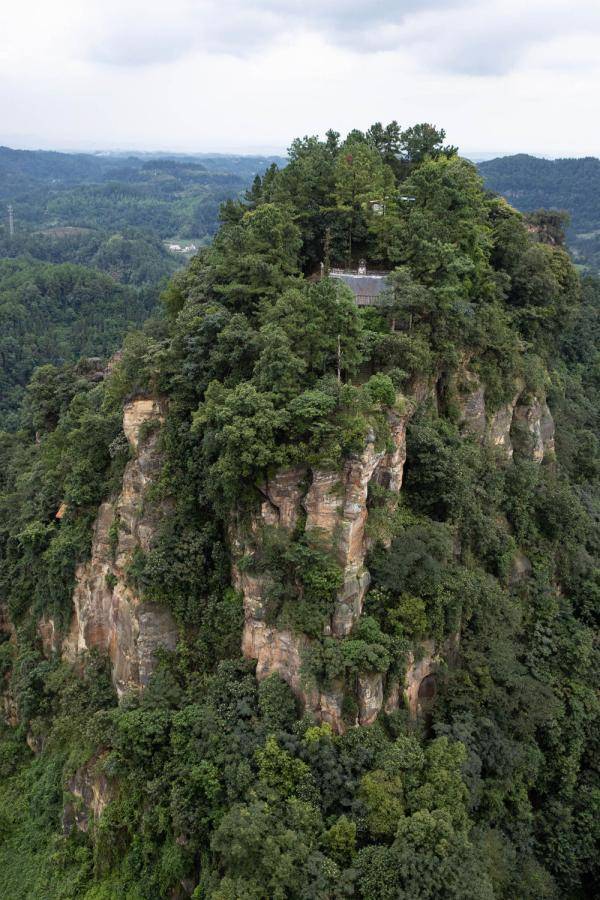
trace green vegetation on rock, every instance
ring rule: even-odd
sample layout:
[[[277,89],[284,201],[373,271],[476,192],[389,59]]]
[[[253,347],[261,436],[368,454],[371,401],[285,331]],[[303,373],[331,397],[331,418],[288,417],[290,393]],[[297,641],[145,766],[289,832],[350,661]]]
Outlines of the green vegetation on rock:
[[[77,365],[39,368],[24,393],[16,431],[0,435],[0,667],[8,720],[0,735],[0,891],[11,898],[277,900],[318,898],[492,900],[593,897],[598,880],[598,628],[600,487],[598,314],[600,285],[590,278],[581,283],[563,248],[535,240],[520,213],[484,191],[478,172],[429,125],[403,130],[394,124],[293,142],[287,167],[258,177],[244,200],[226,203],[218,237],[175,276],[164,295],[166,314],[127,338],[121,359],[103,381],[93,382]],[[159,397],[165,421],[150,420],[139,441],[156,440],[161,467],[143,502],[162,511],[149,546],[137,546],[126,578],[141,603],[168,608],[181,634],[175,651],[162,650],[147,687],[115,698],[103,660],[87,653],[73,666],[40,639],[39,620],[53,618],[60,642],[68,627],[75,568],[90,556],[92,522],[100,501],[118,495],[120,476],[132,453],[119,427],[123,402]],[[408,420],[404,482],[399,497],[384,484],[369,485],[370,586],[362,614],[343,637],[330,631],[331,614],[344,579],[330,536],[306,527],[309,511],[301,509],[289,529],[259,521],[271,479],[293,467],[300,485],[318,470],[330,486],[328,501],[333,507],[344,467],[366,452],[394,455],[392,428],[402,415]],[[317,692],[342,685],[344,726],[334,730],[301,706],[299,690],[275,673],[257,681],[254,660],[241,658],[244,605],[232,582],[231,566],[264,588],[264,627],[305,641],[302,677]],[[386,691],[425,655],[427,642],[449,648],[436,672],[436,692],[416,718],[402,702],[381,711],[372,725],[356,726],[360,678],[385,678]],[[362,309],[339,279],[318,277],[320,266],[356,265],[360,258],[391,273],[381,306]],[[543,432],[546,400],[556,420],[556,442],[536,455],[534,412]],[[513,457],[487,436],[514,409],[499,436],[514,443]],[[107,539],[113,554],[124,522],[117,521]],[[528,559],[527,574],[515,577],[515,559]]]

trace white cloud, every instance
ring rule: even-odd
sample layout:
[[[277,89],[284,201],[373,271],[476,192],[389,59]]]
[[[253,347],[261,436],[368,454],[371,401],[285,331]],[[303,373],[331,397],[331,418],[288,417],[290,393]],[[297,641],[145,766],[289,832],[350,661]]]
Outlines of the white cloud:
[[[323,35],[329,43],[348,47],[356,51],[377,51],[397,48],[402,23],[424,10],[462,7],[468,0],[380,0],[370,3],[363,0],[255,0],[250,4],[241,0],[172,0],[167,4],[130,0],[125,4],[117,0],[104,0],[101,4],[93,0],[88,7],[90,14],[87,49],[93,59],[118,65],[143,65],[173,60],[190,52],[225,53],[244,57],[264,50],[271,45],[301,32]]]
[[[433,121],[447,128],[449,138],[466,149],[525,150],[551,153],[600,153],[600,124],[596,100],[600,57],[600,14],[596,0],[433,0],[246,0],[53,0],[33,0],[0,7],[0,32],[5,37],[0,54],[0,140],[16,143],[42,143],[46,146],[146,147],[190,150],[285,146],[295,134],[366,126],[374,120]]]

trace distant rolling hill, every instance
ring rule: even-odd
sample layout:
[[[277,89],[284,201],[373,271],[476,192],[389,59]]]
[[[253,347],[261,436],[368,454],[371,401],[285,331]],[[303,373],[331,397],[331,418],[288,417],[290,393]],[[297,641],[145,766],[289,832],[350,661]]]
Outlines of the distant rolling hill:
[[[220,204],[227,199],[238,196],[250,185],[255,175],[263,172],[271,163],[286,164],[282,157],[209,155],[192,156],[156,154],[72,154],[44,151],[23,151],[0,146],[0,223],[6,226],[6,206],[13,205],[16,227],[25,229],[70,226],[118,231],[128,227],[138,228],[162,238],[177,236],[209,240],[217,229]]]
[[[36,366],[74,364],[80,356],[106,357],[120,346],[128,329],[140,327],[157,309],[158,296],[168,277],[187,260],[188,253],[171,251],[175,246],[200,247],[210,242],[218,226],[221,203],[240,196],[272,162],[286,164],[282,158],[251,156],[168,156],[164,154],[70,154],[42,151],[22,151],[0,146],[0,430],[19,428],[19,409],[30,377]],[[8,208],[12,210],[12,229]]]
[[[514,207],[525,212],[541,208],[555,208],[565,210],[571,215],[571,225],[567,236],[569,246],[577,263],[587,269],[600,272],[600,159],[593,157],[549,160],[524,154],[519,154],[482,162],[477,166],[488,188],[505,196]]]

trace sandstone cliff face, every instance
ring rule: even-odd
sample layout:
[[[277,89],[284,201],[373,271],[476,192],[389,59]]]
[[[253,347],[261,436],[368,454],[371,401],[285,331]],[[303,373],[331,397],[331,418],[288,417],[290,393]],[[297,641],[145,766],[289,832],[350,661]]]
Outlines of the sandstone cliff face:
[[[417,381],[411,391],[413,400],[406,413],[389,412],[388,420],[394,449],[387,452],[375,448],[374,436],[367,433],[363,452],[347,460],[340,473],[300,467],[279,472],[260,487],[263,501],[249,531],[257,532],[261,525],[279,526],[291,532],[304,514],[306,531],[318,531],[336,556],[343,572],[343,585],[338,594],[333,615],[323,631],[337,639],[349,634],[360,615],[370,579],[364,563],[369,544],[365,529],[368,517],[367,495],[370,482],[396,493],[401,490],[406,451],[406,426],[417,404],[433,399],[442,404],[449,388],[457,395],[461,428],[481,443],[496,448],[511,459],[515,444],[519,452],[526,452],[538,463],[554,451],[554,424],[545,400],[526,399],[523,384],[519,385],[511,401],[491,415],[486,412],[484,385],[464,364],[453,383]],[[245,622],[242,643],[243,655],[257,661],[257,676],[260,680],[275,672],[286,680],[305,708],[339,732],[346,728],[342,716],[344,684],[331,684],[328,689],[307,686],[302,676],[303,655],[311,643],[309,637],[266,623],[265,600],[268,589],[268,578],[240,572],[234,560],[253,552],[252,543],[233,528],[233,582],[244,598]],[[431,641],[424,642],[417,657],[410,654],[404,684],[387,684],[380,673],[364,672],[358,677],[355,692],[358,710],[356,724],[369,725],[375,720],[383,707],[388,713],[405,703],[412,717],[419,715],[435,692],[435,673],[441,659],[453,654],[450,645],[437,649]],[[518,442],[520,433],[528,440]]]
[[[421,655],[417,659],[411,651],[409,658],[405,681],[405,696],[410,715],[414,718],[419,714],[422,702],[431,697],[430,688],[435,685],[434,677],[440,657],[437,653],[434,641],[430,640],[422,642]]]
[[[554,454],[555,447],[554,440],[554,423],[549,409],[546,402],[535,397],[527,402],[519,401],[515,407],[511,430],[511,436],[514,448],[531,458],[535,462],[540,463],[548,456]]]
[[[72,627],[62,647],[64,656],[74,661],[80,653],[93,648],[109,653],[115,686],[119,695],[145,686],[152,672],[157,647],[175,648],[178,632],[169,611],[139,599],[127,583],[127,570],[136,549],[149,550],[162,509],[143,500],[160,467],[156,435],[147,424],[163,418],[160,406],[155,400],[137,399],[125,405],[123,428],[134,455],[124,472],[121,494],[114,500],[101,505],[95,524],[91,559],[77,569]],[[388,421],[393,445],[386,450],[376,448],[374,434],[366,434],[363,452],[347,460],[339,473],[301,466],[278,472],[261,486],[262,502],[250,532],[265,524],[293,531],[302,516],[306,530],[318,532],[335,555],[343,571],[343,583],[324,633],[340,639],[349,634],[361,614],[370,579],[364,563],[369,544],[365,529],[368,517],[367,496],[370,482],[396,493],[401,489],[406,452],[406,426],[416,402],[405,413],[389,412]],[[245,620],[242,642],[243,655],[256,661],[259,680],[275,672],[287,681],[306,708],[337,731],[344,730],[342,712],[344,685],[335,683],[326,690],[307,686],[302,676],[303,655],[311,639],[265,622],[268,578],[240,571],[236,560],[253,549],[251,541],[232,528],[233,582],[244,598]],[[553,450],[553,421],[545,401],[525,402],[521,388],[513,401],[491,416],[486,416],[484,389],[476,376],[465,371],[461,378],[459,405],[464,431],[512,456],[514,440],[525,433],[533,460],[540,461]],[[386,686],[380,673],[362,672],[356,683],[357,724],[372,724],[384,705],[387,712],[399,707],[403,694],[412,716],[419,712],[419,691],[436,670],[437,658],[434,647],[426,643],[417,661],[409,658],[405,684]],[[58,650],[58,638],[51,620],[39,623],[39,633],[47,654]],[[414,401],[423,402],[435,393],[433,385],[417,385]]]
[[[512,399],[493,413],[486,413],[485,390],[478,377],[465,370],[461,374],[461,386],[458,392],[458,402],[461,428],[464,432],[473,436],[481,443],[501,451],[507,459],[511,459],[515,450],[538,463],[553,456],[555,448],[554,441],[554,422],[546,401],[537,397],[528,397],[523,383],[519,384]]]
[[[280,472],[261,487],[263,502],[254,528],[262,524],[277,525],[292,531],[301,513],[305,515],[305,530],[317,532],[335,554],[343,572],[343,584],[338,594],[333,615],[325,627],[325,633],[340,638],[348,635],[361,612],[369,581],[365,560],[368,544],[365,528],[368,516],[367,495],[371,480],[396,493],[400,490],[406,453],[406,426],[410,413],[390,412],[389,423],[393,446],[391,450],[376,450],[374,434],[367,434],[363,453],[347,460],[341,472],[296,468]],[[265,624],[266,579],[243,572],[234,564],[233,581],[244,597],[245,621],[242,643],[243,655],[257,661],[257,677],[261,679],[275,672],[287,681],[305,706],[321,721],[329,723],[335,731],[343,731],[342,713],[343,685],[333,684],[329,690],[305,687],[302,677],[302,656],[310,642],[306,636]],[[383,683],[381,674],[365,673],[357,680],[358,723],[371,725],[383,705]],[[237,533],[233,534],[233,559],[252,549]]]
[[[158,506],[144,503],[145,492],[157,475],[160,467],[156,432],[145,433],[142,425],[163,419],[159,403],[148,398],[130,401],[124,408],[123,429],[133,452],[133,457],[125,468],[121,492],[115,500],[101,504],[94,527],[91,559],[77,568],[73,600],[73,617],[70,631],[63,645],[63,655],[73,662],[80,653],[95,648],[109,654],[114,684],[119,695],[144,687],[153,671],[155,651],[160,647],[174,649],[177,638],[177,629],[169,611],[155,604],[141,601],[127,584],[127,571],[136,549],[149,550],[162,511]],[[50,641],[47,622],[44,631]]]
[[[463,430],[483,442],[486,434],[487,426],[485,400],[485,390],[478,378],[467,370],[462,370],[460,377],[461,384],[458,393],[458,400],[461,416],[461,423]]]
[[[67,781],[66,788],[69,798],[65,804],[63,812],[63,831],[68,834],[75,828],[83,832],[88,832],[91,826],[98,822],[104,810],[114,795],[114,789],[109,780],[102,770],[102,757],[96,755],[74,773]]]

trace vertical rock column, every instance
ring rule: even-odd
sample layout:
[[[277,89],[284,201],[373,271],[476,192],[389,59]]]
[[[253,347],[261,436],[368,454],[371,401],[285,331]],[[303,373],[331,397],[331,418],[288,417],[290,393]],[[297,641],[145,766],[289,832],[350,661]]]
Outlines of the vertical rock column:
[[[94,526],[91,559],[77,568],[73,602],[74,608],[71,629],[63,645],[63,655],[72,662],[82,653],[93,648],[110,654],[113,681],[120,697],[129,690],[138,690],[147,684],[155,665],[155,652],[160,647],[174,649],[177,639],[177,629],[169,611],[155,603],[146,602],[136,595],[128,584],[127,571],[138,548],[146,552],[150,549],[165,507],[150,504],[145,499],[147,489],[158,475],[160,468],[156,429],[152,430],[152,423],[159,425],[163,417],[159,402],[149,399],[138,399],[125,404],[123,420],[123,429],[132,451],[132,458],[125,468],[121,491],[117,498],[101,505]],[[146,435],[143,428],[150,428]]]
[[[409,416],[391,412],[388,418],[393,444],[393,450],[376,450],[374,434],[367,434],[363,452],[347,460],[341,472],[298,468],[281,471],[261,487],[263,501],[258,515],[249,528],[249,538],[242,538],[239,529],[233,528],[232,543],[234,560],[240,558],[244,551],[252,552],[252,534],[262,525],[278,525],[290,531],[295,527],[302,512],[306,515],[305,531],[319,534],[335,555],[343,571],[343,581],[331,620],[325,627],[325,633],[340,638],[348,635],[360,615],[369,582],[369,574],[364,564],[368,543],[365,531],[368,516],[367,499],[369,483],[373,480],[395,493],[400,490],[406,453],[406,426]],[[343,731],[342,713],[343,685],[334,684],[329,691],[305,689],[301,677],[302,655],[310,643],[309,637],[265,624],[264,602],[268,586],[268,577],[248,575],[234,563],[233,582],[244,595],[245,620],[242,647],[245,657],[257,660],[257,676],[260,680],[275,671],[288,682],[305,707],[313,712],[318,720],[329,722],[336,731]],[[382,676],[378,673],[365,673],[358,680],[359,723],[368,725],[376,718],[383,701]]]

